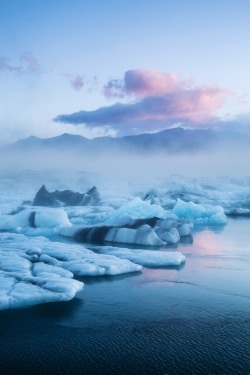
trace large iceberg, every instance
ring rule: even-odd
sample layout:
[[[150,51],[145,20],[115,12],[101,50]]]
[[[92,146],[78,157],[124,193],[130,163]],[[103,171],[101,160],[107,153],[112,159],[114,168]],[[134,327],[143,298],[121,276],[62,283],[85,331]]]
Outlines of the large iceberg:
[[[144,201],[138,197],[126,203],[119,208],[108,213],[102,222],[95,225],[74,225],[70,228],[61,231],[61,235],[72,237],[87,243],[98,244],[105,244],[105,242],[147,246],[158,246],[177,243],[181,237],[190,235],[193,228],[193,222],[181,219],[169,211],[164,210],[161,206]]]

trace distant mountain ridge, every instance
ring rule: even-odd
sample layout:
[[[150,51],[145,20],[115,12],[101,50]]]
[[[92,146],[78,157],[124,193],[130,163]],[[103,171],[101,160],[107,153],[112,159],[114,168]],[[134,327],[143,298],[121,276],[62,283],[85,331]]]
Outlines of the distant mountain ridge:
[[[213,148],[227,147],[231,148],[238,147],[250,147],[250,135],[241,134],[236,132],[226,131],[217,131],[206,129],[202,130],[198,129],[192,130],[180,128],[174,128],[155,133],[126,136],[118,138],[106,137],[101,137],[92,139],[88,139],[80,135],[64,134],[54,137],[43,139],[33,136],[20,140],[1,149],[8,152],[25,152],[25,153],[37,151],[67,151],[98,154],[105,152],[119,151],[124,152],[128,151],[135,152],[145,152],[145,153],[158,151],[171,153],[190,152],[209,150]]]

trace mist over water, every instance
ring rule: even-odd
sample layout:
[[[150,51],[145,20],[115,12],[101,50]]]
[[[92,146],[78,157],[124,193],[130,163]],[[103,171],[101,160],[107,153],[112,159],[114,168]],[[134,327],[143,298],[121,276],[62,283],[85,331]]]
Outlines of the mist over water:
[[[249,170],[250,150],[237,148],[231,149],[225,148],[220,150],[216,149],[210,151],[186,152],[180,153],[150,152],[146,153],[126,151],[116,151],[89,153],[69,150],[61,151],[35,151],[9,152],[1,151],[1,156],[0,171],[8,170],[22,170],[29,169],[38,171],[56,169],[61,170],[65,169],[73,171],[85,171],[91,173],[95,173],[105,178],[113,180],[125,179],[132,182],[140,180],[149,181],[166,178],[172,175],[178,175],[195,178],[204,177],[217,177],[221,176],[242,177],[249,175]]]

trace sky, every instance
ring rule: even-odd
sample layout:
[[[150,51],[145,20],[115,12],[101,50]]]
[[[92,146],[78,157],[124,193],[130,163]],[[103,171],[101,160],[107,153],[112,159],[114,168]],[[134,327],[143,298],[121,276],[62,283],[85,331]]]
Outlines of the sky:
[[[250,93],[249,84],[250,50],[249,46],[250,28],[250,0],[188,0],[115,0],[0,0],[0,145],[33,135],[44,138],[66,133],[79,134],[90,138],[107,135],[116,136],[154,132],[174,127],[230,129],[250,133]]]

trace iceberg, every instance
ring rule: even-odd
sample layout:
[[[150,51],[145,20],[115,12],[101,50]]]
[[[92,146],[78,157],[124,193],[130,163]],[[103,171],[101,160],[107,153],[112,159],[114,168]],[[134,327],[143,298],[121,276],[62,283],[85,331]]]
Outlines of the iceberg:
[[[49,233],[50,232],[55,233],[60,232],[61,229],[73,226],[72,225],[65,211],[59,208],[39,208],[37,209],[27,208],[15,214],[11,215],[0,215],[0,230],[21,232],[22,231],[27,234],[39,235],[45,232],[43,229],[50,229]],[[46,234],[49,231],[45,231]]]
[[[112,226],[98,226],[92,227],[72,226],[71,228],[65,229],[61,231],[61,235],[68,237],[72,237],[87,243],[99,244],[103,244],[106,242],[119,243],[148,246],[160,246],[166,243],[160,239],[152,228],[148,225],[143,225],[136,229],[124,227]]]
[[[148,201],[144,201],[138,197],[137,197],[129,202],[124,204],[113,212],[109,214],[105,221],[104,220],[104,225],[118,225],[123,226],[130,223],[132,220],[139,219],[147,219],[155,217],[160,218],[165,218],[169,216],[169,212],[165,211],[161,206],[156,204],[152,204]]]
[[[146,202],[137,197],[129,202],[124,204],[119,208],[108,213],[104,216],[104,220],[94,225],[74,225],[70,228],[61,231],[61,235],[72,237],[87,243],[98,244],[105,244],[105,242],[126,244],[148,246],[159,246],[169,244],[174,244],[179,242],[181,236],[187,236],[191,234],[193,227],[193,222],[178,218],[175,214],[165,210],[160,206],[155,204],[151,204],[147,200]]]
[[[192,202],[185,202],[178,198],[175,206],[172,211],[176,215],[181,218],[191,220],[196,224],[201,225],[225,225],[228,221],[226,216],[222,207],[218,206],[211,206],[199,204]]]
[[[74,192],[70,190],[59,191],[57,190],[51,193],[47,191],[47,190],[44,184],[37,193],[33,202],[33,206],[43,206],[58,207],[67,205],[68,206],[90,206],[97,205],[100,200],[100,195],[96,187],[94,186],[88,191],[82,194],[77,192]]]

